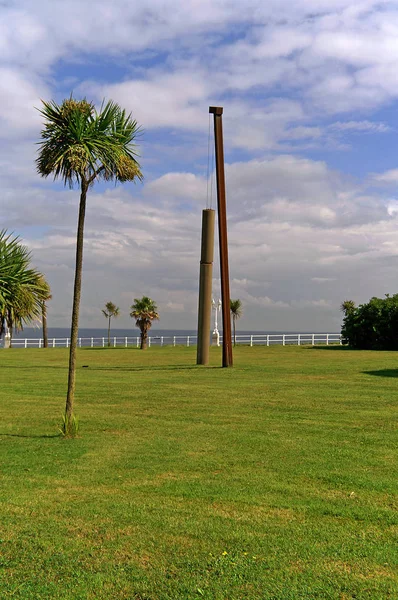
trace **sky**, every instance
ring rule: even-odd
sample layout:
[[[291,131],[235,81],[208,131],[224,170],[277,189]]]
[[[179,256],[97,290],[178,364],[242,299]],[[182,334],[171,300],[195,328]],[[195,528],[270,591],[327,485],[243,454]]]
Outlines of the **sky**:
[[[89,191],[85,230],[84,267],[80,322],[81,327],[106,327],[101,310],[108,300],[120,306],[119,328],[135,327],[128,313],[135,298],[147,295],[157,301],[162,329],[195,329],[197,324],[198,287],[202,209],[216,206],[212,127],[208,106],[223,106],[231,298],[241,298],[244,313],[238,324],[241,330],[339,332],[341,324],[340,304],[347,299],[360,303],[398,291],[398,154],[397,150],[398,68],[398,1],[354,0],[150,0],[141,3],[129,0],[0,0],[0,226],[19,235],[32,252],[32,263],[46,275],[54,294],[47,311],[50,327],[68,327],[71,313],[79,189],[70,190],[36,173],[35,160],[41,128],[40,99],[60,101],[71,95],[101,104],[103,99],[114,99],[130,112],[144,130],[138,140],[144,183],[97,185]],[[218,256],[216,235],[213,293],[217,300],[220,294]]]

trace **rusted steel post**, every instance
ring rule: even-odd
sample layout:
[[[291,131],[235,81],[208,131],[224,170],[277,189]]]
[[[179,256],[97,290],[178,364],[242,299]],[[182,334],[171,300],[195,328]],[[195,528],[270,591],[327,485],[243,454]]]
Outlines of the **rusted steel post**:
[[[217,197],[218,211],[219,244],[220,264],[221,289],[222,311],[222,330],[223,332],[222,367],[233,367],[232,341],[231,331],[230,304],[229,274],[228,257],[227,224],[225,184],[224,159],[222,122],[223,107],[209,107],[209,113],[214,115],[215,152],[216,162]]]
[[[211,320],[211,304],[212,282],[212,275],[214,251],[214,233],[215,211],[211,209],[205,209],[202,213],[202,229],[199,292],[197,355],[197,364],[207,365],[209,361],[210,332]]]

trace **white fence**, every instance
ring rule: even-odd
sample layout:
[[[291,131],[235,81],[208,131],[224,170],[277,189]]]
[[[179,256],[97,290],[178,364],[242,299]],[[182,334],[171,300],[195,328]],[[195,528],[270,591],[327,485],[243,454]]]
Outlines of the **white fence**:
[[[248,345],[250,346],[261,345],[271,346],[276,344],[281,345],[320,345],[341,344],[341,335],[338,333],[296,333],[294,334],[245,334],[236,336],[236,343],[240,345]],[[172,346],[183,345],[188,347],[197,343],[197,336],[154,336],[148,337],[148,346]],[[16,338],[12,340],[12,348],[43,348],[43,339],[39,338],[28,338],[20,339]],[[140,336],[133,337],[111,337],[111,347],[140,347]],[[108,346],[108,339],[105,337],[96,338],[92,337],[80,337],[78,340],[78,347],[102,347],[104,348]],[[70,345],[70,338],[49,338],[48,342],[48,346],[53,348],[58,347],[64,347],[68,348]],[[222,335],[219,342],[222,343]]]

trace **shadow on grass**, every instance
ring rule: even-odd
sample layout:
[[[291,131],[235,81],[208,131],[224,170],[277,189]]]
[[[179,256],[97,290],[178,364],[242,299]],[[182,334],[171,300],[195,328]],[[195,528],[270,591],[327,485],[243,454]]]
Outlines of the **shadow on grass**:
[[[82,365],[76,369],[83,369],[89,371],[134,371],[169,371],[182,370],[205,369],[223,368],[218,365],[179,365],[157,366],[100,366]],[[19,371],[26,370],[49,369],[60,369],[67,370],[69,366],[57,366],[37,365],[29,366],[7,365],[6,369],[18,369]]]
[[[344,351],[349,351],[349,350],[353,351],[354,349],[350,348],[349,346],[345,346],[338,344],[332,344],[330,345],[322,345],[306,346],[305,349],[310,350],[323,350]]]
[[[38,435],[30,434],[18,434],[4,433],[0,432],[0,438],[1,436],[14,437],[21,438],[42,439],[49,439],[58,438],[62,436],[62,434],[61,433],[51,434]]]
[[[381,377],[398,378],[398,369],[380,369],[382,370],[363,371],[364,374]]]

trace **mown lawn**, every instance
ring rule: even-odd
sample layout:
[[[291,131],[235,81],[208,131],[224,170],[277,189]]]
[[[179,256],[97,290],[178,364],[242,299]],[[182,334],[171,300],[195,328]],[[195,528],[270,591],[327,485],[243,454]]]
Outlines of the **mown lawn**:
[[[398,599],[397,434],[398,352],[353,352],[341,348],[277,347],[236,348],[234,369],[220,369],[220,350],[212,349],[210,367],[195,367],[196,348],[152,348],[145,353],[135,349],[79,349],[76,412],[81,420],[78,439],[64,440],[56,434],[63,410],[67,378],[67,351],[63,349],[0,350],[1,387],[0,398],[0,598],[35,599],[227,600],[370,599]]]

